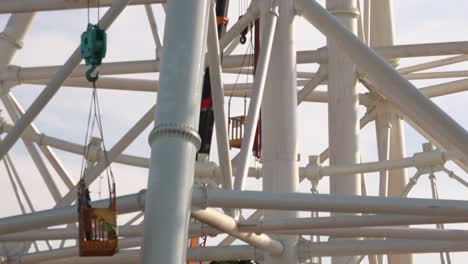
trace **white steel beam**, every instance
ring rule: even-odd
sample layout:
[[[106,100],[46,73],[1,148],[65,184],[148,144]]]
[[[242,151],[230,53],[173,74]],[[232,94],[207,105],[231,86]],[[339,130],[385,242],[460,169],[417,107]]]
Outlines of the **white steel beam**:
[[[450,250],[453,251],[467,251],[468,249],[466,242],[427,241],[401,240],[370,240],[365,241],[353,241],[315,243],[303,242],[299,249],[299,254],[301,259],[306,259],[312,256],[342,256],[375,254],[394,254],[417,253],[436,253]],[[231,246],[229,247],[212,247],[188,249],[188,253],[187,260],[199,261],[210,260],[216,260],[220,261],[225,260],[251,259],[257,261],[262,260],[263,253],[256,251],[254,247],[246,246]],[[101,257],[93,258],[97,264],[110,264],[118,262],[128,264],[134,264],[139,263],[140,250],[124,250],[113,257]],[[89,263],[89,260],[85,258],[69,258],[69,259],[47,262],[53,264],[82,264]]]
[[[194,188],[192,196],[192,206],[209,206],[213,207],[265,209],[309,211],[313,210],[358,213],[376,213],[404,215],[406,216],[377,215],[357,216],[340,216],[305,219],[290,219],[274,221],[266,221],[259,223],[257,228],[257,223],[242,222],[239,227],[239,232],[255,232],[261,230],[262,226],[266,228],[286,225],[292,228],[307,226],[311,228],[361,227],[372,226],[425,224],[450,222],[454,223],[467,222],[468,216],[468,205],[466,201],[421,199],[409,198],[405,199],[395,198],[348,196],[336,196],[301,193],[279,193],[242,191],[244,192]],[[52,226],[74,223],[77,218],[77,211],[75,206],[52,209],[28,214],[8,217],[0,219],[0,235],[9,234]],[[142,210],[145,206],[145,191],[138,192],[140,193],[118,197],[118,213],[123,214]],[[93,207],[100,207],[107,206],[109,200],[101,200],[93,203]]]
[[[329,236],[345,238],[377,238],[398,239],[419,240],[442,241],[468,241],[468,231],[464,230],[447,230],[423,228],[413,228],[391,227],[364,227],[362,228],[345,228],[323,229],[299,229],[286,231],[282,230],[272,230],[270,231],[264,230],[264,232],[268,232],[282,234],[295,234],[310,235]],[[394,262],[398,264],[403,262]]]
[[[75,51],[63,66],[55,73],[53,78],[49,82],[47,86],[35,100],[14,127],[0,143],[0,158],[2,158],[11,148],[30,124],[40,113],[52,98],[61,86],[65,80],[79,64],[82,60],[80,51],[80,47],[77,47]],[[106,13],[99,22],[102,29],[106,30],[123,10],[129,0],[113,0],[111,8]]]
[[[434,216],[411,216],[389,215],[347,215],[345,216],[335,216],[312,218],[299,218],[272,220],[263,220],[259,221],[255,220],[247,220],[239,222],[238,230],[241,232],[264,232],[268,233],[277,230],[285,231],[302,230],[328,229],[347,228],[356,228],[382,226],[416,225],[427,224],[452,223],[462,223],[467,221],[468,217],[456,217]]]
[[[279,249],[282,247],[280,243],[276,244],[273,240],[260,240],[259,237],[268,238],[265,234],[258,235],[254,234],[260,232],[274,234],[291,234],[314,235],[339,237],[372,238],[383,238],[417,240],[444,241],[468,241],[468,231],[455,229],[447,230],[424,228],[383,227],[323,228],[315,228],[317,222],[313,223],[313,219],[284,219],[283,221],[269,222],[252,222],[245,224],[242,222],[236,226],[234,225],[235,219],[231,219],[220,224],[214,223],[219,221],[217,214],[213,218],[207,219],[211,226],[216,226],[222,229],[229,225],[229,234],[235,230],[234,235],[247,242],[255,240],[254,244],[258,249],[267,248],[265,251]],[[77,239],[78,235],[78,228],[65,228],[55,229],[37,230],[24,232],[0,236],[0,241],[7,242],[70,239]],[[191,224],[189,231],[190,236],[214,236],[225,233],[214,228],[205,226],[202,224]],[[136,226],[123,226],[119,227],[119,235],[126,238],[133,237],[140,237],[144,234],[143,225]],[[409,220],[413,217],[390,217]],[[444,218],[437,217],[436,220],[443,220]],[[293,223],[293,220],[301,220],[302,224],[298,221]],[[197,217],[196,213],[200,211],[195,211],[193,216]],[[244,228],[250,230],[243,233]],[[242,234],[250,234],[245,236]]]
[[[450,250],[456,252],[468,250],[467,242],[425,241],[403,240],[369,240],[367,241],[355,241],[333,242],[313,243],[305,242],[300,246],[299,251],[300,259],[310,258],[312,256],[341,256],[375,254],[394,254],[417,253],[435,253]],[[246,259],[251,259],[257,261],[262,260],[263,253],[253,247],[240,245],[241,246],[217,247],[203,247],[187,249],[187,261],[215,261]],[[99,257],[93,258],[93,262],[99,264],[112,264],[117,262],[124,264],[134,264],[139,263],[140,250],[123,250],[112,257]],[[89,259],[76,257],[46,262],[52,264],[82,264],[89,263]]]
[[[386,214],[419,215],[436,215],[455,216],[459,217],[464,216],[468,216],[468,202],[457,200],[439,200],[408,198],[396,198],[370,197],[335,195],[296,193],[259,192],[251,191],[227,191],[200,187],[193,190],[192,205],[197,206],[205,206],[227,208],[238,208],[255,209],[278,210],[320,211],[347,213]]]
[[[388,47],[376,47],[375,52],[385,58],[397,58],[412,57],[435,56],[468,54],[468,42],[450,42],[448,43],[414,44],[408,45],[400,45]],[[0,80],[16,82],[20,83],[27,80],[48,80],[59,70],[61,66],[50,66],[28,67],[9,66],[9,67],[0,71]],[[134,61],[103,63],[99,69],[101,75],[129,74],[140,73],[159,72],[160,66],[160,60],[145,60],[141,61]],[[256,18],[257,9],[253,8],[252,15],[241,18],[229,31],[224,34],[220,41],[221,50],[227,46],[250,22]],[[328,59],[328,52],[326,48],[321,48],[317,50],[297,51],[297,64],[318,63],[326,63]],[[223,57],[223,68],[234,68],[244,66],[253,66],[253,62],[246,64],[243,59],[245,55],[232,55]],[[427,74],[408,75],[412,78],[434,77],[441,78],[467,76],[465,71],[444,74],[432,73],[428,76]],[[87,69],[85,65],[80,65],[70,73],[70,77],[82,77]],[[248,57],[253,54],[247,54]]]
[[[459,80],[440,84],[420,88],[421,93],[422,93],[428,97],[436,97],[451,94],[467,91],[468,89],[468,79],[461,79],[463,80]]]
[[[459,55],[457,56],[451,57],[433,61],[423,63],[398,69],[398,71],[402,74],[407,74],[420,71],[436,68],[461,62],[468,60],[468,55]]]

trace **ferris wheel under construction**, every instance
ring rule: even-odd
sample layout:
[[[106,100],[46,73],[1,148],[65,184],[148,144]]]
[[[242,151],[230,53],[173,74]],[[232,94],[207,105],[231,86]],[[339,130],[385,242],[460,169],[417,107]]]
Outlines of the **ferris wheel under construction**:
[[[448,40],[440,29],[457,31],[455,24],[432,29],[437,42],[396,45],[395,2],[412,9],[411,14],[427,12],[422,7],[402,0],[196,0],[1,0],[0,19],[6,22],[0,37],[0,186],[3,203],[0,207],[0,263],[138,263],[151,264],[240,263],[291,264],[295,263],[372,264],[461,263],[468,257],[468,200],[464,200],[468,183],[468,140],[466,112],[468,83],[467,75],[468,41]],[[86,11],[87,25],[76,38],[80,43],[62,65],[19,66],[14,56],[29,47],[37,57],[43,52],[27,36],[40,28],[31,28],[39,14],[55,14],[67,28],[76,12]],[[137,54],[143,44],[124,35],[122,22],[113,32],[112,24],[129,9],[138,14],[128,23],[130,30],[151,36],[152,56],[148,60],[112,61],[117,36],[127,41],[123,48]],[[58,96],[66,102],[49,110]],[[441,9],[448,8],[449,2],[437,5],[421,2]],[[139,30],[143,21],[150,31]],[[445,104],[450,105],[456,112],[447,111]],[[128,111],[140,117],[127,118]],[[420,149],[408,155],[407,148]],[[430,23],[415,15],[421,24]],[[40,92],[24,93],[25,88]],[[47,127],[43,132],[38,128],[45,123]],[[97,12],[96,24],[91,22]]]

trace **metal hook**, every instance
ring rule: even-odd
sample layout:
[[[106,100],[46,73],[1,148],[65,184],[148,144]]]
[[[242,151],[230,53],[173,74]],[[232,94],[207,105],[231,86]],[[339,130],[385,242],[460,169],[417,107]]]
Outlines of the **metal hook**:
[[[97,66],[93,65],[92,64],[91,68],[86,71],[86,79],[90,82],[95,83],[99,78],[99,72],[97,72],[95,77],[92,76],[92,73],[96,70]]]

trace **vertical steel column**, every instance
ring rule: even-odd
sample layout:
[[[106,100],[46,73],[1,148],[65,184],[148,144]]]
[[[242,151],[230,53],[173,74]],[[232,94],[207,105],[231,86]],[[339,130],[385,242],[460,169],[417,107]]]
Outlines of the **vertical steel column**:
[[[359,148],[359,124],[358,109],[359,103],[356,72],[356,67],[349,57],[331,40],[327,38],[327,44],[329,57],[328,62],[328,90],[329,100],[328,107],[329,135],[330,165],[347,165],[359,163],[360,159]],[[326,8],[348,29],[355,34],[357,33],[357,25],[359,13],[357,7],[357,0],[326,0]],[[330,193],[342,195],[360,195],[360,178],[358,174],[354,174],[343,177],[330,177]],[[337,264],[347,263],[349,257],[332,257],[332,263]]]
[[[174,0],[168,2],[167,15],[165,26],[164,45],[160,77],[160,89],[157,100],[157,107],[155,113],[155,126],[150,136],[149,141],[152,148],[145,211],[145,231],[142,258],[142,263],[147,264],[153,263],[176,264],[184,263],[185,259],[188,237],[188,231],[194,170],[195,155],[200,145],[200,138],[197,132],[198,125],[207,28],[210,1],[206,0],[192,1]]]
[[[370,7],[370,47],[389,46],[394,45],[394,27],[393,4],[393,0],[382,0],[378,1],[374,1]],[[388,120],[391,128],[389,151],[389,159],[400,159],[405,158],[404,136],[403,129],[403,122],[399,114],[392,112]],[[387,196],[400,196],[403,191],[407,181],[406,169],[397,169],[388,172]],[[405,255],[388,255],[388,264],[412,264],[412,254],[407,254]],[[395,66],[398,64],[398,61],[392,61],[391,64]],[[378,115],[376,119],[380,119]]]
[[[262,126],[263,190],[275,192],[296,192],[299,184],[299,180],[296,160],[297,156],[296,128],[297,124],[297,97],[296,74],[296,60],[293,0],[278,0],[279,15],[271,55],[270,63],[262,108]],[[289,264],[298,263],[297,256],[298,235],[283,235],[274,238],[282,242],[284,249],[283,254],[279,256],[265,255],[265,264]],[[265,219],[297,218],[297,213],[293,211],[279,211],[267,210],[264,214]],[[270,27],[263,15],[260,20],[262,37],[260,41],[264,41],[265,28]],[[268,8],[274,1],[266,0],[261,2],[261,10]]]

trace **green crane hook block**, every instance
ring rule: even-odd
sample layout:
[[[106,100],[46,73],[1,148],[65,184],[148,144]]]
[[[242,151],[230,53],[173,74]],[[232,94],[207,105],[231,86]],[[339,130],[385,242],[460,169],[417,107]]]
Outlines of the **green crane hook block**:
[[[93,77],[91,76],[92,72],[96,69],[97,66],[101,65],[102,61],[106,54],[107,46],[107,36],[104,30],[100,29],[99,25],[88,24],[87,30],[81,36],[81,44],[80,48],[82,57],[85,61],[86,65],[91,65],[91,68],[87,71],[86,75],[87,79],[91,82],[95,82],[99,76]]]

